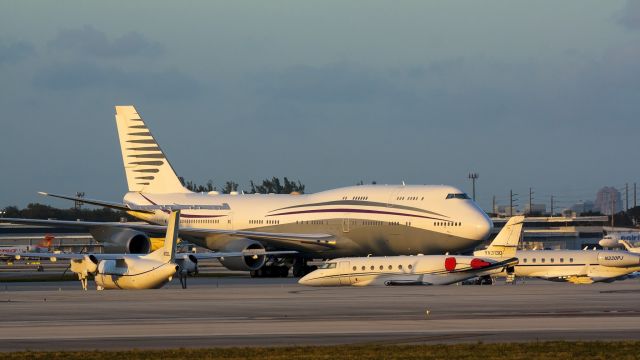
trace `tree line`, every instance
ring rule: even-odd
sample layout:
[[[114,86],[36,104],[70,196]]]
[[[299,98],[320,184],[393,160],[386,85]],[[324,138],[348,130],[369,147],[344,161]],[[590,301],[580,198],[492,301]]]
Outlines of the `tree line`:
[[[8,218],[53,219],[74,221],[80,219],[86,221],[91,221],[116,222],[126,218],[128,222],[137,220],[125,212],[108,208],[97,208],[93,209],[72,207],[68,209],[62,209],[39,203],[29,203],[26,208],[21,209],[16,206],[9,206],[4,208],[0,216]],[[304,193],[305,189],[305,185],[299,181],[292,181],[285,177],[281,181],[277,176],[270,179],[265,179],[260,183],[250,182],[250,188],[243,192],[251,194],[258,193],[267,194],[272,193],[281,194]],[[225,194],[238,191],[239,183],[232,181],[226,181],[219,191],[211,179],[204,184],[198,184],[192,181],[186,180],[181,177],[180,180],[185,187],[191,191],[198,192],[205,192],[218,191]]]
[[[260,183],[255,183],[252,179],[250,182],[250,188],[242,191],[245,193],[252,194],[258,193],[263,194],[275,193],[276,194],[293,194],[291,193],[303,194],[305,190],[305,185],[300,180],[296,181],[292,181],[285,177],[281,180],[277,177],[273,177],[270,179],[265,179]],[[233,192],[238,192],[239,184],[234,181],[226,181],[220,190],[214,185],[213,180],[209,180],[203,185],[180,177],[180,180],[185,187],[191,191],[198,192],[206,192],[217,191],[226,194]]]
[[[86,221],[116,222],[124,218],[128,220],[136,220],[125,212],[108,208],[87,209],[79,208],[60,209],[48,205],[37,203],[29,203],[25,209],[20,209],[15,206],[10,206],[3,209],[2,217],[11,218],[49,219],[66,220],[74,221],[80,219]]]

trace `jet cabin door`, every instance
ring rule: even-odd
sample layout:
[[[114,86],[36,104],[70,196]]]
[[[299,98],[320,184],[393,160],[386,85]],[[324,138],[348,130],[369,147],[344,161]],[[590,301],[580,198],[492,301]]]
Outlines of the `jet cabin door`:
[[[338,265],[340,285],[351,285],[351,275],[350,262],[348,261],[340,261]]]
[[[348,233],[350,230],[350,220],[347,214],[345,213],[343,218],[342,221],[342,230],[344,233]]]

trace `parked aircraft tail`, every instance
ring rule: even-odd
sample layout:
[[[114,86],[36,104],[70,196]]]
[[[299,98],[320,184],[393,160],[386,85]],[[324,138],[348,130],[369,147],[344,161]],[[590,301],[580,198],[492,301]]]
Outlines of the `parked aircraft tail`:
[[[627,240],[619,240],[618,243],[622,244],[625,248],[628,251],[634,253],[640,253],[640,247],[635,247]]]
[[[508,221],[496,237],[486,249],[474,252],[474,255],[478,256],[495,257],[514,257],[516,254],[517,246],[521,239],[524,216],[513,216]]]
[[[122,155],[128,186],[130,192],[161,193],[184,193],[190,191],[183,187],[180,181],[165,155],[140,116],[134,106],[115,106],[116,112],[115,116],[117,125]]]
[[[177,250],[178,235],[179,231],[180,214],[180,210],[173,210],[170,215],[167,224],[166,234],[164,242],[163,247],[156,250],[148,255],[151,258],[165,262],[175,261],[175,258]]]

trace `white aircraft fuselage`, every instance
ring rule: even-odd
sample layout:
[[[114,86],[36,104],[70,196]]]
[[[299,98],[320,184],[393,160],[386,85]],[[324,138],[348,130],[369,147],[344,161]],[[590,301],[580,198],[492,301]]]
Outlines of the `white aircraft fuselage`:
[[[356,286],[379,285],[450,285],[471,278],[502,272],[509,264],[498,267],[490,267],[499,261],[491,259],[485,259],[474,256],[427,255],[417,256],[364,257],[350,258],[340,258],[325,263],[318,269],[308,274],[299,280],[299,284],[314,286],[340,286],[349,285]],[[516,264],[516,259],[512,259]]]
[[[314,253],[326,258],[345,256],[387,255],[438,254],[472,249],[489,236],[492,226],[490,218],[460,190],[454,187],[442,185],[365,185],[341,188],[305,195],[218,194],[196,193],[150,194],[139,192],[128,192],[124,198],[125,203],[133,208],[176,205],[193,207],[182,211],[181,226],[191,228],[233,230],[244,230],[279,233],[320,233],[333,235],[338,245],[333,248],[306,243],[302,244],[282,243],[283,248],[296,250],[302,253]],[[213,250],[223,249],[234,238],[221,234],[212,234],[202,238],[189,239],[197,244]],[[131,211],[132,215],[151,223],[165,224],[169,211],[154,210],[153,214]]]
[[[488,276],[512,268],[519,260],[514,257],[522,232],[523,216],[516,216],[511,218],[500,232],[489,245],[487,251],[492,254],[501,253],[500,258],[494,258],[481,256],[439,255],[364,257],[339,258],[326,262],[318,269],[301,278],[299,283],[303,285],[318,286],[342,286],[346,285],[363,286],[374,284],[379,285],[446,285],[477,277]]]
[[[131,255],[115,260],[108,259],[100,261],[94,279],[98,289],[126,289],[130,290],[145,289],[155,289],[161,287],[170,281],[175,273],[179,270],[179,266],[173,261],[165,262],[138,256]]]
[[[520,262],[515,267],[515,277],[534,277],[557,281],[566,281],[574,283],[587,283],[611,281],[623,278],[632,273],[640,270],[640,255],[624,251],[592,250],[520,250],[515,253]]]

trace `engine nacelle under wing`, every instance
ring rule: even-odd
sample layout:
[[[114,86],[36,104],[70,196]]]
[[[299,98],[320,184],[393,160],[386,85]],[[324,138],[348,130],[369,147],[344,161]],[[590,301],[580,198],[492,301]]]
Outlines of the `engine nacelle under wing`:
[[[81,259],[72,259],[71,261],[70,270],[77,274],[82,274],[86,276],[88,274],[93,274],[97,272],[99,262],[94,255],[86,255]]]
[[[260,269],[266,262],[266,255],[254,255],[252,256],[236,257],[220,258],[219,260],[222,264],[224,266],[230,270],[241,271],[254,271]],[[247,250],[265,250],[264,246],[258,241],[247,239],[240,239],[229,242],[222,252],[239,252]]]
[[[149,236],[142,232],[136,230],[124,228],[104,227],[90,228],[90,232],[96,241],[100,242],[103,245],[104,253],[116,253],[139,254],[146,254],[150,252],[151,248],[151,242]]]
[[[175,260],[176,264],[180,267],[180,271],[186,274],[198,274],[198,259],[194,255],[190,254],[178,254]]]

